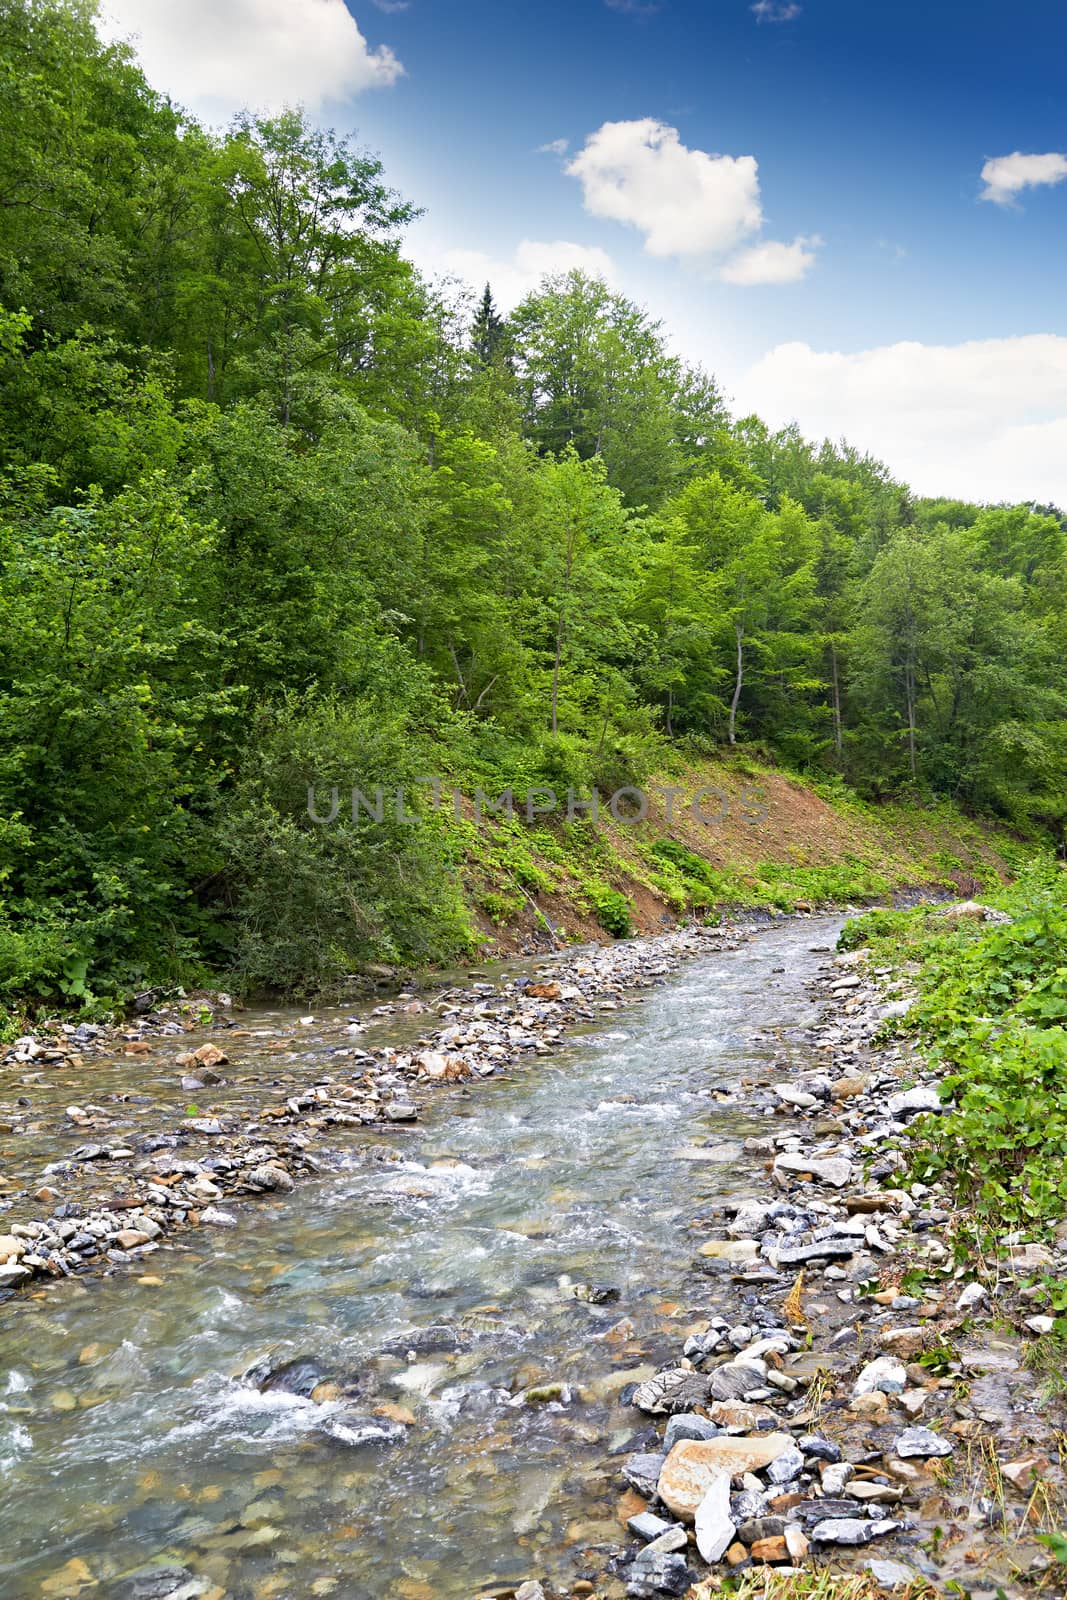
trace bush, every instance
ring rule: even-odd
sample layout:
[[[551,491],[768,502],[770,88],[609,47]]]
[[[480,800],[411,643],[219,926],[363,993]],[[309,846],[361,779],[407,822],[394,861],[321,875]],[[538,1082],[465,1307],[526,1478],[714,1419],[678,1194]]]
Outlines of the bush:
[[[391,798],[397,785],[407,785],[407,810],[415,815],[415,779],[422,769],[403,710],[385,711],[381,704],[307,700],[261,714],[250,758],[220,824],[232,930],[231,964],[238,987],[299,993],[332,987],[370,960],[412,965],[450,959],[469,949],[474,937],[463,903],[447,816],[423,808],[415,821],[401,821]],[[352,817],[351,792],[354,787],[373,800],[378,784],[384,789],[381,822],[362,808]],[[335,821],[315,822],[308,813],[308,787],[316,786],[318,815],[329,815],[328,792],[336,783],[339,807]]]

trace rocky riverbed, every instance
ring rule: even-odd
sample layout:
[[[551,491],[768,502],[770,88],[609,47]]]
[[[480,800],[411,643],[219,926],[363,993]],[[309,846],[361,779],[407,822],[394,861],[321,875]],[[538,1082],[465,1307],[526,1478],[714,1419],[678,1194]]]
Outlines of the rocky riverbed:
[[[7,1392],[0,1408],[0,1456],[11,1483],[11,1565],[0,1565],[4,1595],[266,1596],[340,1593],[378,1597],[703,1594],[753,1566],[867,1570],[888,1592],[920,1575],[979,1594],[1027,1595],[1051,1579],[1039,1532],[1059,1524],[1059,1411],[1026,1363],[1047,1325],[1029,1280],[1064,1265],[1058,1240],[1006,1246],[997,1262],[954,1265],[948,1201],[902,1176],[910,1119],[941,1104],[909,1046],[878,1037],[911,1002],[858,954],[834,956],[837,922],[798,918],[765,929],[689,930],[469,977],[440,991],[309,1016],[222,1014],[206,1029],[150,1012],[113,1053],[73,1066],[81,1041],[23,1040],[6,1061]]]

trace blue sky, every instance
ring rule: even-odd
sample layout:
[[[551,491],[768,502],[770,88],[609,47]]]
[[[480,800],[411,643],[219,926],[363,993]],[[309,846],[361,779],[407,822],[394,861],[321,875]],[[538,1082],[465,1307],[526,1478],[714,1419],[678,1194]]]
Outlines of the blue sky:
[[[1042,0],[1006,5],[826,0],[666,0],[579,0],[503,7],[473,0],[245,0],[104,0],[118,31],[136,34],[149,77],[210,120],[223,121],[239,107],[298,102],[381,153],[391,182],[427,210],[408,243],[422,270],[492,281],[505,305],[535,283],[540,271],[579,263],[599,272],[662,318],[674,344],[713,370],[741,409],[758,408],[778,425],[795,417],[809,434],[846,433],[924,491],[1067,501],[1067,356],[1062,263],[1067,237],[1067,117],[1062,84],[1067,7]]]

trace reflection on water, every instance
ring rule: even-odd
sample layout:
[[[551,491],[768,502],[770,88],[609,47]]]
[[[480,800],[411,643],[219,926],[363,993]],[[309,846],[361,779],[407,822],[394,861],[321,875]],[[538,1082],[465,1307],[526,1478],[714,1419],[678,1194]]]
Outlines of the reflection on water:
[[[6,1596],[126,1592],[119,1578],[149,1561],[176,1562],[221,1596],[459,1597],[535,1573],[567,1579],[597,1571],[623,1534],[616,1513],[621,1484],[612,1456],[642,1429],[642,1417],[617,1402],[624,1385],[678,1350],[686,1330],[715,1308],[716,1282],[695,1270],[691,1222],[708,1198],[758,1186],[743,1162],[686,1160],[685,1147],[736,1140],[755,1130],[741,1093],[725,1101],[715,1093],[767,1065],[773,1044],[762,1032],[809,1015],[803,984],[819,960],[807,947],[829,941],[825,927],[790,921],[741,948],[694,961],[644,1003],[530,1071],[439,1096],[410,1133],[355,1136],[330,1173],[286,1200],[242,1209],[240,1230],[158,1251],[127,1276],[57,1286],[45,1298],[8,1304],[0,1360],[0,1463],[5,1481],[0,1591]],[[269,1353],[274,1363],[308,1357],[318,1370],[314,1398],[240,1382],[240,1374]],[[328,1429],[356,1415],[403,1425],[400,1443],[350,1447]]]

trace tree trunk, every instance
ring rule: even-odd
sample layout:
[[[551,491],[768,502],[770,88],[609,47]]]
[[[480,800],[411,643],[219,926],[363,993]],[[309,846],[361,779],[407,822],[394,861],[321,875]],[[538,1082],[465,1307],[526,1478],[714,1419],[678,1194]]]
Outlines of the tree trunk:
[[[733,746],[736,742],[735,732],[736,728],[736,714],[743,683],[744,668],[743,657],[743,640],[744,634],[743,625],[740,621],[735,624],[737,646],[736,673],[735,685],[729,713],[729,743]]]
[[[830,648],[832,671],[832,703],[835,752],[840,765],[842,758],[843,748],[840,687],[836,647],[831,640]]]
[[[915,683],[913,666],[909,663],[905,670],[905,686],[908,729],[909,758],[911,778],[915,780],[917,773],[915,733],[916,735],[915,710]]]

